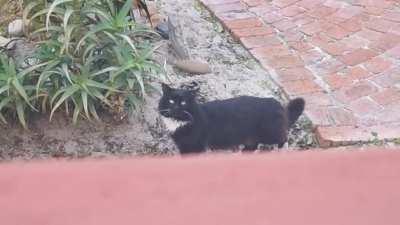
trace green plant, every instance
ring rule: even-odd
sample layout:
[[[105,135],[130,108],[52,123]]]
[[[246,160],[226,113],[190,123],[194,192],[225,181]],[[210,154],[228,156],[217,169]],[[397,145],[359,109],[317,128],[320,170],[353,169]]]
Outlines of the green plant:
[[[32,84],[31,77],[28,75],[45,64],[39,64],[27,69],[20,71],[17,69],[13,59],[9,57],[5,54],[1,53],[0,56],[0,118],[3,123],[8,123],[4,116],[4,112],[16,113],[19,120],[23,127],[27,128],[26,122],[25,115],[27,108],[31,109],[36,110],[34,106],[36,100],[41,94],[35,95],[35,88]]]
[[[129,13],[132,6],[132,1],[126,1],[122,6],[118,5],[116,0],[56,0],[52,1],[42,0],[31,0],[25,6],[23,15],[24,23],[27,27],[26,34],[30,39],[37,42],[39,47],[33,56],[41,63],[25,71],[17,72],[16,66],[7,66],[4,77],[12,77],[22,84],[17,87],[9,86],[19,91],[14,100],[15,109],[20,119],[21,124],[26,128],[25,115],[20,112],[26,112],[28,108],[32,110],[50,111],[50,120],[56,111],[63,109],[68,115],[72,112],[73,123],[77,122],[78,118],[93,119],[99,120],[98,112],[99,108],[105,108],[111,111],[119,111],[127,107],[131,113],[140,107],[147,93],[151,88],[151,81],[157,79],[163,79],[160,66],[152,60],[152,54],[157,48],[152,42],[153,37],[157,37],[156,33],[145,27],[137,24],[130,18]],[[7,103],[4,107],[11,105]]]
[[[74,106],[73,121],[76,122],[79,115],[84,112],[87,119],[91,119],[91,116],[98,120],[96,109],[96,103],[103,102],[109,105],[108,101],[104,95],[102,94],[102,90],[109,91],[117,91],[109,86],[96,81],[96,77],[100,76],[109,72],[116,69],[111,67],[95,72],[84,66],[79,66],[79,67],[75,74],[69,74],[68,68],[64,67],[58,72],[63,76],[67,77],[71,77],[67,84],[62,88],[54,93],[51,100],[52,110],[50,116],[50,120],[53,114],[63,103],[68,104],[68,100],[72,102]]]

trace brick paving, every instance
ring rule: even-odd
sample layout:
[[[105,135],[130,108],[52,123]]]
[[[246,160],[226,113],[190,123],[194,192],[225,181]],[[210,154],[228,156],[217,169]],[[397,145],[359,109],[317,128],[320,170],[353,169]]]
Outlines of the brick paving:
[[[222,23],[232,34],[234,38],[241,42],[270,74],[289,98],[304,97],[307,102],[306,115],[313,121],[321,145],[326,147],[362,141],[369,141],[377,137],[381,139],[400,138],[400,2],[395,0],[200,0]]]

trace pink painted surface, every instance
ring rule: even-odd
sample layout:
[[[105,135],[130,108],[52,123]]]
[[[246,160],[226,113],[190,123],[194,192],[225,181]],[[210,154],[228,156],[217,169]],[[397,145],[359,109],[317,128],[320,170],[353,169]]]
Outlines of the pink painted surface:
[[[176,225],[269,225],[396,225],[400,224],[400,151],[384,150],[385,151],[276,153],[268,154],[208,156],[192,158],[138,159],[101,161],[21,163],[13,164],[4,164],[0,166],[0,217],[2,225],[120,225],[124,224],[151,225],[155,224]]]

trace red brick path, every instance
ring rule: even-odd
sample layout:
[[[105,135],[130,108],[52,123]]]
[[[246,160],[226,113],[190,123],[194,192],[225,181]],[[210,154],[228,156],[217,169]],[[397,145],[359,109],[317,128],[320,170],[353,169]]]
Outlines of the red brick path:
[[[400,151],[388,151],[344,152],[303,152],[243,155],[239,156],[227,155],[220,157],[203,157],[184,159],[175,158],[161,159],[92,161],[80,162],[59,162],[0,165],[0,216],[2,225],[143,225],[311,225],[400,225]]]
[[[316,126],[320,142],[324,146],[343,144],[355,141],[366,141],[376,138],[376,133],[379,139],[400,137],[400,2],[393,0],[253,0],[200,0],[252,54],[271,75],[289,97],[303,96],[307,102],[306,114]]]

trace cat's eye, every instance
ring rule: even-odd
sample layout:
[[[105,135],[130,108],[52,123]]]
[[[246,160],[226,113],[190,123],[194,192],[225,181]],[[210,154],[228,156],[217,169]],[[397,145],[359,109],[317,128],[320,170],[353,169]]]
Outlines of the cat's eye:
[[[187,102],[183,101],[181,103],[182,106],[186,105],[186,103]]]
[[[174,100],[170,99],[169,102],[170,104],[174,104],[176,102]]]

